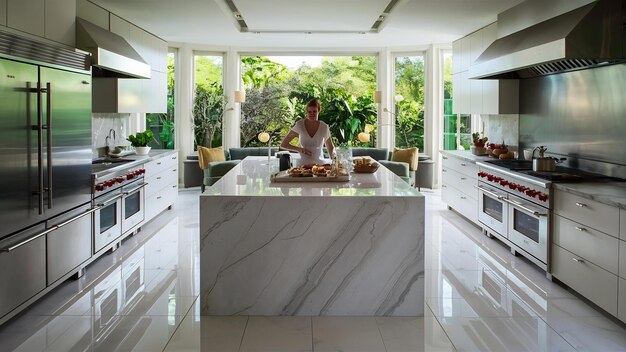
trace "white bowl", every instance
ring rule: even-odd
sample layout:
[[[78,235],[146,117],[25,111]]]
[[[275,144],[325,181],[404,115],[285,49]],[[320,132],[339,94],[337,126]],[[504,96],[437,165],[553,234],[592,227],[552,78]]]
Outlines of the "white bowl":
[[[532,160],[533,149],[524,149],[523,151],[523,155],[525,160]]]

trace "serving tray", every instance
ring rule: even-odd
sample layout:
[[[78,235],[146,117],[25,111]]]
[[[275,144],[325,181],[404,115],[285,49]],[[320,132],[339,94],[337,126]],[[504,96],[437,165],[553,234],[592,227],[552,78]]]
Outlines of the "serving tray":
[[[331,177],[325,177],[311,176],[307,177],[303,176],[297,177],[291,176],[285,171],[281,171],[271,175],[269,180],[272,182],[346,182],[350,180],[350,175]]]

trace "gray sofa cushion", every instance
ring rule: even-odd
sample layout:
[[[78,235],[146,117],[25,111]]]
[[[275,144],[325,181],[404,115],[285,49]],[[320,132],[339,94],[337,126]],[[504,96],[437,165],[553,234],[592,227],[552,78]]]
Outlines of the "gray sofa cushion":
[[[388,160],[389,156],[388,148],[351,148],[353,157],[357,157],[368,156],[377,161],[384,160]]]
[[[242,160],[248,156],[267,156],[268,151],[268,147],[247,147],[243,148],[229,148],[230,156],[230,160]],[[274,155],[278,151],[278,147],[271,147],[271,154]]]

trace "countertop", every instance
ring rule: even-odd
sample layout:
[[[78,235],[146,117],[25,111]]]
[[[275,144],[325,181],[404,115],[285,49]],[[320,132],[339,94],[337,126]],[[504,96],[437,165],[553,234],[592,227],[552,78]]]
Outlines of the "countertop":
[[[378,197],[400,197],[411,196],[422,197],[420,193],[396,175],[384,167],[380,166],[374,174],[362,174],[352,173],[350,181],[344,182],[270,182],[270,175],[278,171],[278,159],[272,157],[268,168],[266,157],[247,157],[206,191],[201,196],[260,196],[283,197],[323,196],[343,197],[347,196]]]
[[[460,150],[440,150],[439,152],[444,155],[453,157],[461,159],[475,163],[475,162],[479,161],[490,160],[494,160],[494,158],[491,158],[485,155],[486,156],[478,156],[471,153],[470,151],[466,150],[458,151]]]
[[[554,188],[583,197],[626,210],[626,182],[588,182],[584,183],[554,183]]]
[[[96,178],[101,177],[106,174],[116,172],[116,171],[128,168],[132,168],[150,161],[158,159],[178,151],[170,149],[152,149],[148,155],[138,155],[134,154],[125,156],[119,159],[130,160],[132,161],[127,162],[108,164],[96,164],[92,165],[92,173]]]

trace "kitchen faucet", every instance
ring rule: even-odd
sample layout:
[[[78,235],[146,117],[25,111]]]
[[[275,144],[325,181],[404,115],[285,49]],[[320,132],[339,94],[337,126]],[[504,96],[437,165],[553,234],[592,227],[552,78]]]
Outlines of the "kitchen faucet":
[[[111,147],[110,144],[111,138],[112,138],[114,146],[115,146],[116,140],[116,133],[114,129],[110,129],[109,132],[109,133],[105,138],[105,146],[107,150],[107,154],[108,156],[111,151]]]

